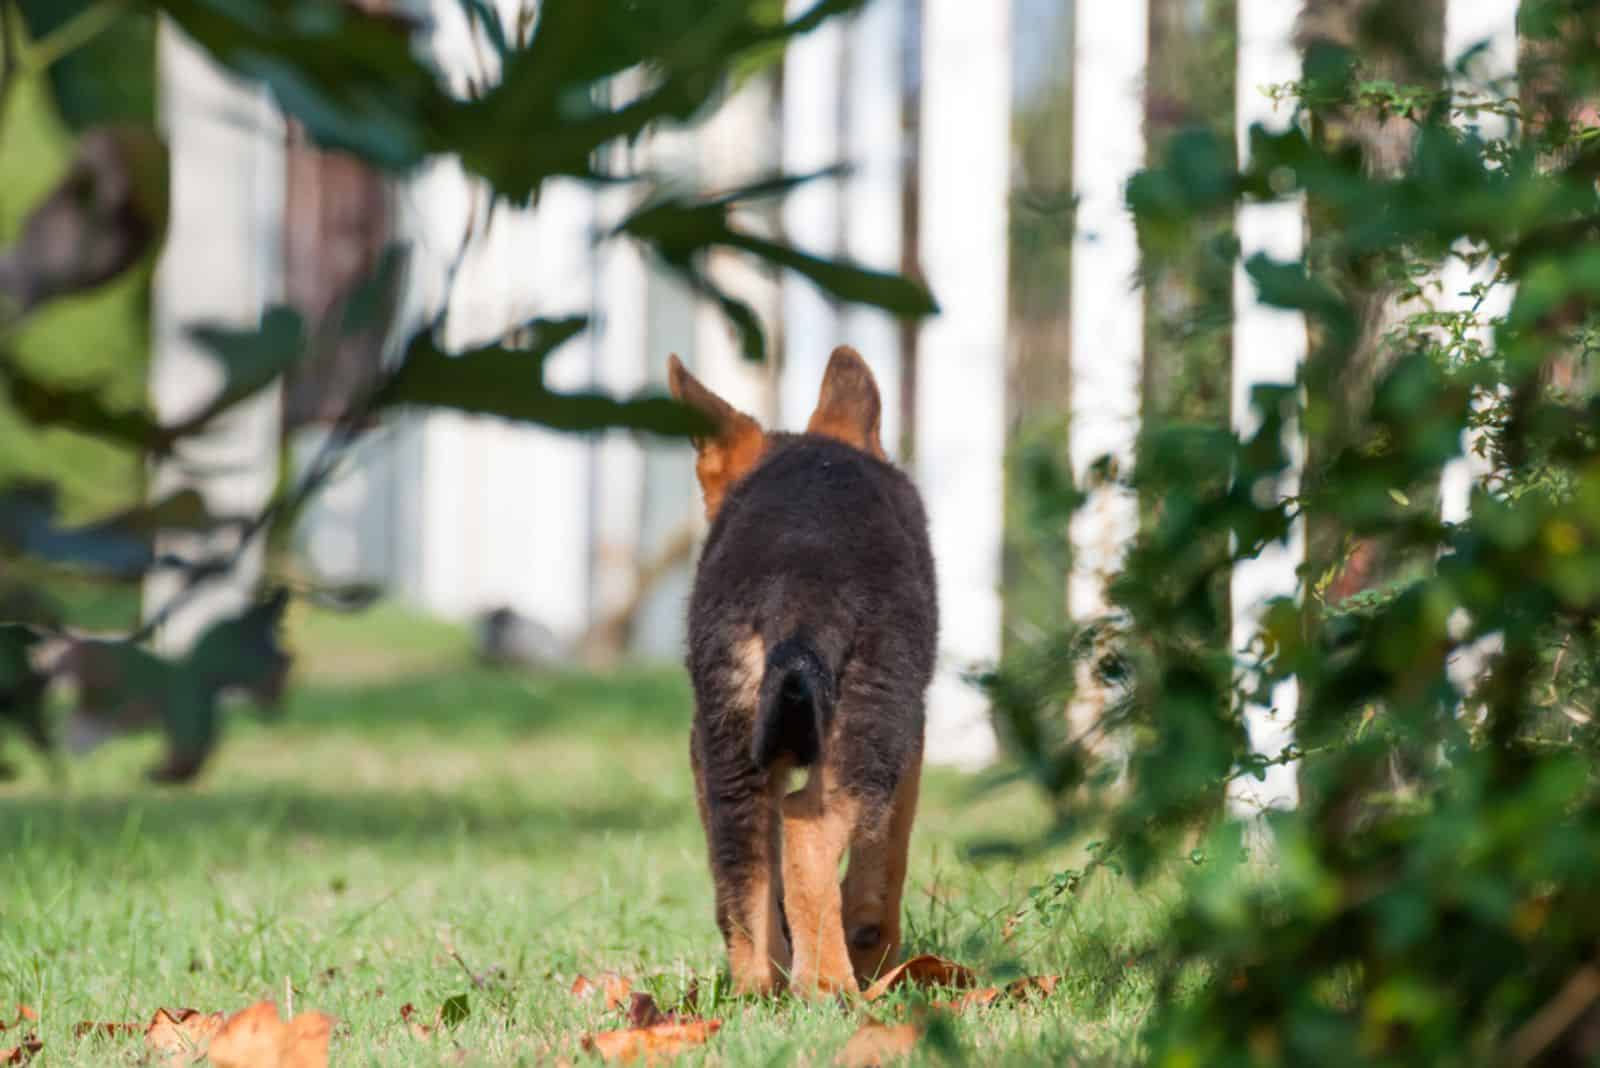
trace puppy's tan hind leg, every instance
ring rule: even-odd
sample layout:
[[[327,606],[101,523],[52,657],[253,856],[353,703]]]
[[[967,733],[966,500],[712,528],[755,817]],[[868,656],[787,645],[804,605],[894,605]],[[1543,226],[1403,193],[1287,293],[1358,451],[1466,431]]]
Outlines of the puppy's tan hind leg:
[[[783,900],[793,942],[792,989],[804,996],[858,990],[844,935],[839,867],[853,832],[857,805],[841,794],[827,795],[821,768],[814,769],[805,788],[783,798]]]
[[[852,966],[859,982],[864,985],[897,962],[901,944],[901,911],[911,829],[913,825],[920,784],[920,762],[918,758],[899,783],[884,819],[864,819],[851,842],[849,868],[842,887],[843,919]]]
[[[774,769],[767,799],[767,834],[764,855],[743,889],[742,898],[736,908],[741,920],[733,926],[728,939],[729,961],[735,992],[741,994],[772,994],[783,988],[792,965],[791,949],[783,930],[783,905],[782,859],[779,806],[787,780],[786,770]]]

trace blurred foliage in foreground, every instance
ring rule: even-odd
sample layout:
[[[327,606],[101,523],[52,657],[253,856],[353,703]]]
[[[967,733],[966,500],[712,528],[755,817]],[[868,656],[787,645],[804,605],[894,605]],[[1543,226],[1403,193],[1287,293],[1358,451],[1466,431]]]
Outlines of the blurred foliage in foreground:
[[[1110,651],[1093,665],[1121,694],[1100,729],[1125,745],[1125,761],[1068,734],[1061,706],[1072,696],[1075,665],[1099,647],[1085,632],[1059,628],[1015,650],[987,681],[1018,757],[1058,803],[1063,831],[1098,833],[1089,864],[1037,889],[1012,926],[1059,921],[1085,877],[1146,879],[1181,855],[1189,871],[1175,920],[1150,946],[1165,979],[1144,1033],[1154,1065],[1330,1064],[1423,1065],[1596,1063],[1600,1041],[1600,785],[1595,774],[1600,575],[1600,407],[1588,362],[1600,322],[1600,138],[1591,105],[1600,86],[1600,11],[1576,0],[1526,0],[1520,18],[1526,56],[1520,99],[1489,86],[1469,92],[1385,81],[1370,63],[1408,4],[1372,3],[1355,43],[1313,42],[1300,83],[1283,89],[1299,120],[1289,133],[1254,132],[1252,165],[1238,171],[1228,142],[1205,129],[1180,134],[1129,190],[1149,260],[1182,256],[1241,204],[1305,195],[1318,222],[1304,260],[1250,259],[1247,276],[1265,303],[1306,313],[1314,343],[1300,386],[1256,391],[1263,429],[1244,441],[1211,422],[1148,425],[1132,480],[1148,506],[1145,524],[1114,587],[1115,615],[1097,625]],[[1343,601],[1280,601],[1270,611],[1254,665],[1236,662],[1225,647],[1228,569],[1286,533],[1296,516],[1314,516],[1381,547],[1390,579]],[[1231,778],[1298,756],[1301,807],[1269,817],[1272,863],[1250,862],[1235,824],[1218,821],[1204,840],[1193,835]],[[1361,347],[1360,290],[1395,285],[1404,301],[1357,411],[1332,418],[1341,378]],[[1240,685],[1269,689],[1292,675],[1301,689],[1294,745],[1283,754],[1252,755],[1238,711]],[[1440,311],[1438,267],[1458,255],[1499,264],[1493,288],[1511,293],[1509,312],[1489,323],[1479,312]],[[1440,522],[1436,492],[1442,467],[1466,448],[1481,449],[1493,468],[1460,525]],[[1405,124],[1410,158],[1387,174],[1327,131],[1353,119]],[[1290,419],[1309,430],[1319,462],[1301,499],[1273,501]],[[1043,458],[1029,481],[1040,495],[1031,514],[1058,530],[1077,490]],[[1491,111],[1513,119],[1512,137],[1489,141],[1464,130]],[[1461,671],[1472,648],[1486,655],[1482,674]]]
[[[704,269],[709,252],[728,249],[800,275],[840,301],[875,305],[912,319],[934,311],[931,295],[912,282],[792,248],[749,225],[747,207],[828,175],[780,175],[705,197],[673,187],[653,172],[610,170],[604,148],[667,124],[698,123],[720,104],[730,80],[828,19],[850,14],[863,0],[820,0],[791,20],[770,0],[540,0],[516,26],[505,26],[484,0],[459,0],[502,76],[460,98],[418,54],[410,22],[339,0],[142,0],[75,0],[60,4],[0,2],[0,146],[28,133],[5,105],[27,78],[47,78],[62,116],[80,134],[76,155],[0,255],[0,381],[12,410],[35,432],[60,431],[134,455],[161,458],[306,358],[308,330],[291,308],[267,308],[255,330],[189,323],[193,336],[214,353],[224,374],[216,397],[178,425],[164,425],[111,373],[98,380],[22,353],[27,329],[79,295],[143,277],[165,230],[168,162],[152,121],[147,56],[155,14],[167,17],[224,66],[263,83],[312,140],[399,177],[438,156],[452,156],[497,199],[525,205],[553,178],[635,190],[635,209],[606,239],[632,241],[726,314],[751,359],[763,358],[767,344],[752,309],[718,289]],[[507,341],[455,355],[439,350],[430,328],[400,342],[401,357],[352,402],[303,478],[285,483],[260,515],[213,515],[192,490],[86,522],[64,510],[61,480],[54,467],[8,469],[0,490],[0,721],[45,749],[56,740],[46,698],[57,680],[74,684],[78,701],[67,734],[86,743],[107,732],[158,725],[168,733],[169,753],[155,777],[178,781],[196,774],[218,737],[224,697],[237,693],[275,703],[289,663],[277,640],[286,592],[274,590],[237,618],[217,622],[181,659],[165,660],[141,647],[170,611],[209,577],[236,566],[250,544],[316,492],[349,444],[387,410],[441,406],[587,434],[612,429],[680,436],[701,429],[693,414],[664,396],[621,397],[553,391],[542,381],[545,358],[589,326],[578,318],[521,324]],[[158,568],[182,573],[185,591],[133,635],[87,637],[67,630],[43,589],[60,577],[131,585]],[[350,334],[380,326],[406,251],[397,248],[340,307],[334,328]],[[156,533],[232,530],[234,548],[208,559],[181,559],[157,552]]]

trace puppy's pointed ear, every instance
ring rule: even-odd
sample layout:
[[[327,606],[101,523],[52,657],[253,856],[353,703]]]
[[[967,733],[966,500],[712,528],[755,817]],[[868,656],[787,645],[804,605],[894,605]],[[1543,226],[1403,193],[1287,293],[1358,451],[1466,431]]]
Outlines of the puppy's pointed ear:
[[[880,438],[881,402],[874,376],[863,358],[852,348],[841,346],[832,352],[822,383],[816,408],[809,421],[807,431],[836,439],[881,459],[887,459]]]
[[[668,371],[669,389],[674,398],[704,415],[713,427],[710,433],[692,439],[697,454],[696,473],[701,487],[708,519],[714,519],[727,493],[733,485],[752,470],[766,450],[766,435],[755,419],[739,411],[706,387],[687,371],[677,356],[669,357]]]

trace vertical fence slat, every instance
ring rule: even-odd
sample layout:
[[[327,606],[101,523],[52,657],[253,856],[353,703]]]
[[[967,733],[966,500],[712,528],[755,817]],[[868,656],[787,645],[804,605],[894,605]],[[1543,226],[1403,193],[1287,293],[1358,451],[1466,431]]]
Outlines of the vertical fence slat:
[[[502,606],[514,608],[570,638],[585,629],[590,611],[590,444],[580,439],[493,419],[436,414],[424,417],[420,448],[422,515],[417,587],[427,608],[456,616]],[[446,220],[418,228],[431,239],[423,252],[437,264],[426,283],[444,313],[442,345],[452,351],[503,340],[529,318],[589,314],[593,309],[595,198],[576,181],[546,182],[536,207],[523,209],[501,204],[491,212],[489,188],[453,166],[431,172],[410,190],[414,214]],[[490,84],[498,75],[491,50],[473,46],[473,32],[458,5],[435,0],[431,50],[458,92],[471,80]],[[573,341],[545,361],[544,380],[554,390],[582,389],[593,377],[592,347]],[[503,26],[516,26],[525,7],[525,0],[496,0]]]
[[[158,52],[162,121],[171,151],[171,220],[155,284],[154,335],[150,387],[153,410],[168,425],[196,412],[221,386],[221,368],[187,330],[201,322],[253,329],[265,305],[281,299],[284,159],[284,126],[264,91],[224,72],[172,23],[162,20]],[[281,403],[277,385],[227,411],[201,434],[185,439],[153,473],[153,491],[159,496],[187,486],[198,491],[216,515],[255,515],[268,501],[276,484]],[[159,648],[184,651],[209,623],[244,608],[252,598],[265,558],[259,539],[232,572],[209,580],[167,622],[155,639]],[[237,544],[237,532],[211,535],[163,533],[157,551],[199,561],[229,551]],[[145,585],[145,611],[158,613],[181,588],[184,576],[166,571],[154,573]]]
[[[845,154],[854,171],[844,187],[844,250],[851,259],[875,270],[898,271],[901,265],[903,216],[903,102],[902,53],[905,25],[899,0],[873,0],[853,22],[848,33]],[[899,324],[890,315],[871,309],[853,308],[846,311],[842,338],[859,350],[874,370],[883,400],[881,439],[892,458],[899,452],[902,422]]]
[[[1516,19],[1519,0],[1452,0],[1446,5],[1444,53],[1447,63],[1454,63],[1475,46],[1487,44],[1458,84],[1481,87],[1489,86],[1508,95],[1514,92],[1518,55]],[[1441,273],[1441,309],[1466,313],[1477,307],[1477,314],[1484,320],[1505,314],[1511,297],[1509,285],[1491,291],[1480,306],[1470,291],[1477,285],[1490,283],[1499,265],[1487,260],[1473,267],[1459,256],[1472,250],[1464,241],[1454,249],[1458,256],[1447,261]],[[1487,474],[1488,464],[1474,452],[1478,435],[1468,434],[1463,442],[1464,455],[1448,464],[1441,477],[1441,517],[1448,524],[1467,520],[1473,486]],[[1507,136],[1508,124],[1501,116],[1481,114],[1471,122],[1485,139]],[[1492,330],[1477,330],[1474,336],[1486,346],[1492,341]]]
[[[596,621],[610,620],[623,611],[637,592],[643,521],[645,461],[641,444],[627,434],[606,434],[596,445],[590,499],[593,518],[591,613]],[[609,241],[599,249],[595,301],[596,387],[615,396],[631,396],[643,390],[649,381],[648,272],[640,251],[628,241]],[[601,228],[616,225],[632,207],[634,195],[624,187],[602,192],[598,204]],[[621,171],[634,150],[620,143],[609,150],[613,170]]]
[[[1070,453],[1074,477],[1084,486],[1095,463],[1108,456],[1124,478],[1131,470],[1139,426],[1143,340],[1143,294],[1137,289],[1138,247],[1134,222],[1125,205],[1125,184],[1145,162],[1143,90],[1148,51],[1148,8],[1145,0],[1114,3],[1080,3],[1075,8],[1073,178],[1078,195],[1071,281],[1071,372]],[[1095,487],[1071,523],[1072,566],[1068,584],[1068,609],[1074,620],[1086,624],[1108,614],[1106,584],[1137,531],[1139,501],[1128,486],[1114,482]],[[1086,663],[1069,716],[1076,731],[1098,720],[1107,696]]]
[[[1007,301],[1010,84],[1010,4],[1005,0],[924,0],[921,103],[920,238],[925,274],[944,310],[924,327],[918,356],[916,469],[926,502],[938,572],[941,607],[941,666],[929,696],[927,758],[936,763],[976,765],[992,759],[996,743],[983,698],[959,676],[974,663],[993,660],[999,653]]]
[[[758,73],[741,84],[696,133],[699,186],[708,191],[727,190],[768,176],[778,168],[777,153],[770,150],[776,136],[772,78]],[[722,311],[709,301],[701,301],[696,309],[696,371],[707,385],[741,410],[770,426],[775,412],[776,377],[772,363],[757,363],[743,358],[738,337]],[[719,250],[709,255],[706,272],[721,289],[746,303],[754,312],[771,342],[778,337],[782,295],[773,274],[740,253]],[[771,230],[762,214],[765,203],[740,210],[739,226],[765,233]]]
[[[1232,419],[1237,434],[1255,434],[1261,423],[1251,403],[1251,390],[1258,385],[1294,385],[1307,350],[1306,323],[1300,314],[1259,304],[1254,286],[1241,264],[1259,252],[1278,260],[1297,260],[1304,246],[1304,205],[1297,201],[1241,206],[1237,219],[1242,261],[1234,280]],[[1281,128],[1288,120],[1289,109],[1263,96],[1262,87],[1298,80],[1301,68],[1292,35],[1301,4],[1296,0],[1241,0],[1238,10],[1239,29],[1236,119],[1240,160],[1248,160],[1248,132],[1253,124]],[[1253,559],[1238,562],[1231,577],[1232,639],[1237,662],[1247,665],[1260,656],[1259,634],[1265,605],[1273,599],[1299,595],[1298,570],[1305,558],[1304,521],[1296,521],[1286,542],[1269,544]],[[1241,709],[1254,751],[1270,758],[1278,756],[1292,739],[1299,687],[1293,679],[1276,685],[1267,704],[1249,702]],[[1299,798],[1294,764],[1282,764],[1268,769],[1264,781],[1247,774],[1229,784],[1229,805],[1235,815],[1254,816],[1269,807],[1293,807]],[[1280,485],[1268,489],[1282,497],[1297,493],[1304,453],[1297,426],[1286,430],[1292,466]]]
[[[1452,64],[1478,45],[1487,45],[1456,84],[1463,88],[1472,87],[1507,96],[1515,95],[1518,64],[1517,0],[1449,0],[1445,12],[1445,59]],[[1464,240],[1455,247],[1456,256],[1447,261],[1440,273],[1440,305],[1443,310],[1466,312],[1475,310],[1481,324],[1502,316],[1508,311],[1514,292],[1509,284],[1489,289],[1480,301],[1470,293],[1475,286],[1491,283],[1499,265],[1488,259],[1472,267],[1461,257],[1472,250]],[[1478,454],[1482,434],[1469,430],[1463,434],[1462,455],[1447,464],[1440,478],[1440,514],[1444,523],[1463,523],[1469,518],[1472,490],[1489,475],[1490,462]],[[1454,650],[1446,668],[1456,689],[1463,694],[1473,691],[1500,643],[1496,633]],[[1470,122],[1485,139],[1505,137],[1511,132],[1508,121],[1501,116],[1481,114]],[[1493,342],[1493,330],[1480,325],[1469,334],[1487,349]],[[1464,613],[1452,624],[1466,624]]]
[[[783,68],[782,163],[787,174],[806,174],[840,163],[844,155],[840,126],[840,92],[844,82],[844,29],[839,19],[828,19],[822,26],[792,43],[786,51]],[[779,381],[778,409],[784,429],[803,429],[815,402],[821,376],[831,350],[840,342],[838,314],[832,302],[807,281],[790,274],[782,282],[783,360]],[[783,226],[789,240],[805,250],[822,255],[836,255],[840,244],[840,195],[837,181],[815,181],[791,193],[784,201]],[[792,18],[812,7],[811,0],[788,0],[787,11]]]

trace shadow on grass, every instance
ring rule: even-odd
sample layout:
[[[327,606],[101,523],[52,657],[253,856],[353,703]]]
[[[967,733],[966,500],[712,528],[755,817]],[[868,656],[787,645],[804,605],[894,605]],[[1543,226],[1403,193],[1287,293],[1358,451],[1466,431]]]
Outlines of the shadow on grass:
[[[573,846],[604,833],[636,834],[694,821],[692,807],[662,803],[648,794],[619,793],[601,800],[551,801],[487,794],[382,791],[336,792],[299,787],[292,789],[246,789],[214,794],[140,792],[122,795],[61,799],[30,797],[0,801],[0,857],[39,847],[100,855],[136,839],[170,843],[178,852],[225,843],[235,847],[254,838],[322,840],[336,846],[362,844],[427,852],[452,847],[469,836],[475,847],[487,847],[513,854]]]
[[[635,733],[657,737],[687,732],[693,704],[682,668],[668,667],[620,671],[604,675],[569,673],[528,674],[477,667],[380,683],[316,684],[292,689],[284,713],[286,723],[384,729],[399,727],[455,731],[462,729],[502,730],[520,737],[553,729],[607,736]]]

